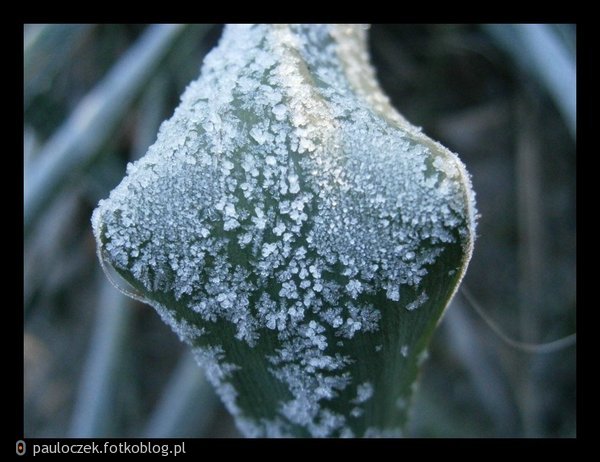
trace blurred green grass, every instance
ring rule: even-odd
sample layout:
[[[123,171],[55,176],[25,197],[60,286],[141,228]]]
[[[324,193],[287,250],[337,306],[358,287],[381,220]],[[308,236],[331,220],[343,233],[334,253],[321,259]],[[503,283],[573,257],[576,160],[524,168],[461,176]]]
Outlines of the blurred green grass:
[[[222,26],[188,25],[165,39],[163,53],[143,69],[146,76],[133,83],[131,101],[97,127],[88,127],[89,133],[100,140],[81,160],[73,163],[42,194],[25,232],[24,356],[25,430],[26,437],[101,436],[138,436],[151,435],[225,437],[238,435],[232,421],[203,380],[200,370],[194,372],[179,341],[150,308],[126,299],[111,287],[98,267],[89,220],[93,208],[123,177],[126,163],[142,155],[155,138],[160,122],[170,117],[185,86],[198,76],[203,56],[217,43]],[[542,35],[552,40],[527,47],[530,38],[516,26],[496,27],[472,25],[373,25],[370,34],[371,55],[382,86],[402,115],[461,156],[472,175],[481,216],[474,255],[465,282],[487,311],[511,336],[531,342],[550,341],[575,331],[575,152],[574,135],[565,105],[543,73],[569,74],[569,60],[548,60],[549,69],[539,68],[527,54],[531,48],[540,56],[556,45],[570,58],[575,54],[575,25],[547,25]],[[575,435],[575,348],[548,355],[528,355],[510,348],[495,337],[459,294],[446,314],[435,337],[421,378],[409,434],[418,437],[570,437]],[[38,175],[50,142],[80,104],[120,62],[125,77],[133,59],[126,53],[152,31],[145,25],[33,25],[24,27],[24,188]],[[97,399],[104,405],[94,408],[89,401]],[[72,131],[83,126],[75,119]]]

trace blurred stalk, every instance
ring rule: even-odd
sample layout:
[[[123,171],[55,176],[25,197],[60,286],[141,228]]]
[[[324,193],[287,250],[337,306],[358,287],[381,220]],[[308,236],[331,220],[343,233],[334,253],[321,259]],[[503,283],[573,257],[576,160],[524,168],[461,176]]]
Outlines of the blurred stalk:
[[[165,389],[160,400],[149,419],[144,432],[144,437],[153,438],[167,438],[200,437],[204,436],[218,409],[218,399],[199,366],[191,354],[187,352],[182,356]]]
[[[453,354],[455,360],[463,366],[481,403],[493,420],[498,435],[505,437],[515,436],[517,417],[514,412],[507,386],[496,361],[492,361],[489,347],[483,342],[478,332],[478,328],[467,315],[464,305],[459,298],[454,298],[444,317],[442,325],[447,333],[450,350]]]
[[[570,45],[561,39],[561,34],[565,34],[565,27],[558,29],[548,24],[488,24],[483,27],[517,62],[525,71],[535,76],[549,92],[561,114],[565,123],[574,139],[576,132],[576,59]],[[570,35],[574,36],[574,32]]]
[[[68,258],[64,251],[65,240],[69,237],[76,216],[78,201],[78,194],[77,189],[71,188],[60,193],[58,200],[41,214],[36,228],[26,239],[24,249],[24,304],[25,314],[28,314],[34,296],[41,291],[40,295],[44,296],[51,279],[55,281],[66,268]],[[69,257],[76,257],[72,243],[69,247]]]
[[[81,377],[70,426],[66,437],[85,438],[114,436],[114,390],[117,380],[117,373],[123,347],[129,327],[129,323],[131,316],[130,300],[113,287],[102,272],[98,272],[100,299],[96,308],[97,313],[88,354]]]
[[[168,60],[168,73],[171,84],[176,90],[178,98],[191,81],[197,79],[201,69],[204,56],[217,44],[216,40],[208,41],[206,39],[210,32],[223,27],[215,24],[195,24],[187,27],[186,32],[178,41],[177,46],[169,55]],[[221,37],[218,33],[216,38]]]
[[[53,78],[66,63],[71,60],[74,52],[82,42],[84,37],[92,30],[93,25],[85,24],[31,24],[24,27],[24,106],[27,107],[34,97],[48,90]]]
[[[35,162],[29,168],[29,173],[24,183],[24,219],[26,232],[44,204],[51,199],[61,183],[72,171],[87,162],[113,132],[116,125],[132,101],[142,88],[176,37],[184,27],[180,25],[163,25],[151,25],[138,40],[113,67],[108,74],[89,94],[85,96],[67,120],[50,139],[43,148]]]
[[[135,130],[135,136],[133,141],[131,161],[136,160],[142,157],[157,138],[157,134],[161,123],[172,115],[173,107],[168,107],[169,99],[169,85],[177,87],[180,94],[179,88],[183,89],[188,85],[190,80],[197,78],[197,74],[201,66],[203,56],[207,51],[205,41],[206,35],[216,26],[204,24],[196,24],[188,27],[177,43],[177,47],[170,52],[165,68],[152,77],[145,90],[138,107],[138,119]],[[190,68],[194,70],[191,75],[187,75]],[[188,70],[186,72],[172,70]]]
[[[30,127],[24,127],[24,149],[23,158],[24,170],[25,170],[24,174],[27,175],[27,170],[31,161],[39,149],[37,136],[34,129]]]
[[[407,437],[412,438],[471,438],[488,436],[478,419],[474,419],[462,412],[456,412],[456,408],[451,401],[453,383],[447,383],[443,393],[428,384],[426,379],[419,386],[418,393],[415,394],[408,423]]]
[[[540,342],[539,321],[541,315],[540,308],[542,304],[542,275],[545,267],[544,256],[544,225],[541,178],[541,163],[538,133],[535,120],[537,109],[535,101],[523,98],[517,101],[517,145],[516,149],[517,205],[519,241],[518,247],[519,275],[519,310],[520,336],[525,342],[534,343]],[[540,429],[539,409],[542,401],[532,366],[536,357],[522,357],[524,366],[522,370],[521,405],[523,413],[525,436],[531,437],[540,436]]]
[[[137,160],[145,154],[152,143],[156,140],[159,127],[164,119],[164,114],[166,106],[166,95],[167,81],[164,73],[159,72],[150,82],[140,102],[138,109],[139,117],[136,125],[131,154],[131,161]]]
[[[539,140],[537,134],[537,128],[534,119],[537,109],[534,101],[521,99],[518,103],[517,112],[517,144],[516,155],[517,200],[519,243],[518,251],[520,273],[519,282],[521,337],[524,341],[534,343],[540,340],[539,331],[536,320],[539,316],[538,309],[541,304],[542,288],[542,276],[544,269],[544,257],[543,214],[544,206],[541,196],[541,165]]]

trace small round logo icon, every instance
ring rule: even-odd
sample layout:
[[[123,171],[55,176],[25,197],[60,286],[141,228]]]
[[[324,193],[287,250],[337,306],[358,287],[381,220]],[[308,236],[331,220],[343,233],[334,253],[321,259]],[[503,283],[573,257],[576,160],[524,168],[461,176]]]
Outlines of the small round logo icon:
[[[16,443],[16,454],[21,456],[25,454],[26,450],[26,443],[22,440],[18,440]]]

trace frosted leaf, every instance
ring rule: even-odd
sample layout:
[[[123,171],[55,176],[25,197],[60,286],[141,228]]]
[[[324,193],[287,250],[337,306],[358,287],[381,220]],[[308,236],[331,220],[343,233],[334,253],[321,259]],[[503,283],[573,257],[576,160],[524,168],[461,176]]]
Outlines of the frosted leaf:
[[[188,86],[172,118],[161,125],[157,140],[144,157],[127,166],[127,176],[95,210],[92,221],[101,259],[127,280],[193,350],[242,431],[251,436],[359,436],[397,434],[407,412],[394,406],[396,399],[407,399],[422,355],[413,340],[421,349],[463,275],[470,255],[475,224],[475,209],[468,175],[458,157],[428,138],[396,112],[379,89],[368,59],[365,30],[359,26],[283,25],[227,25],[218,47],[206,56],[200,77]],[[367,407],[383,399],[389,406]],[[258,402],[266,404],[259,410],[252,405]]]

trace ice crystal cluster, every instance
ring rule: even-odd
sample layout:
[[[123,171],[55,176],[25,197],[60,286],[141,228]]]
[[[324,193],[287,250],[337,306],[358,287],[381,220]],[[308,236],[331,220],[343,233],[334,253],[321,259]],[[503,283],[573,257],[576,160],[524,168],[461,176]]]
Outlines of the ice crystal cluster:
[[[188,86],[174,115],[161,126],[156,142],[142,159],[128,166],[126,178],[95,210],[92,221],[101,257],[135,288],[190,346],[240,427],[248,436],[396,436],[405,418],[406,408],[396,404],[410,398],[421,353],[432,330],[460,280],[470,256],[474,226],[474,209],[468,176],[457,157],[421,133],[393,110],[377,85],[368,58],[364,26],[226,26],[219,45],[205,59],[200,77]]]

